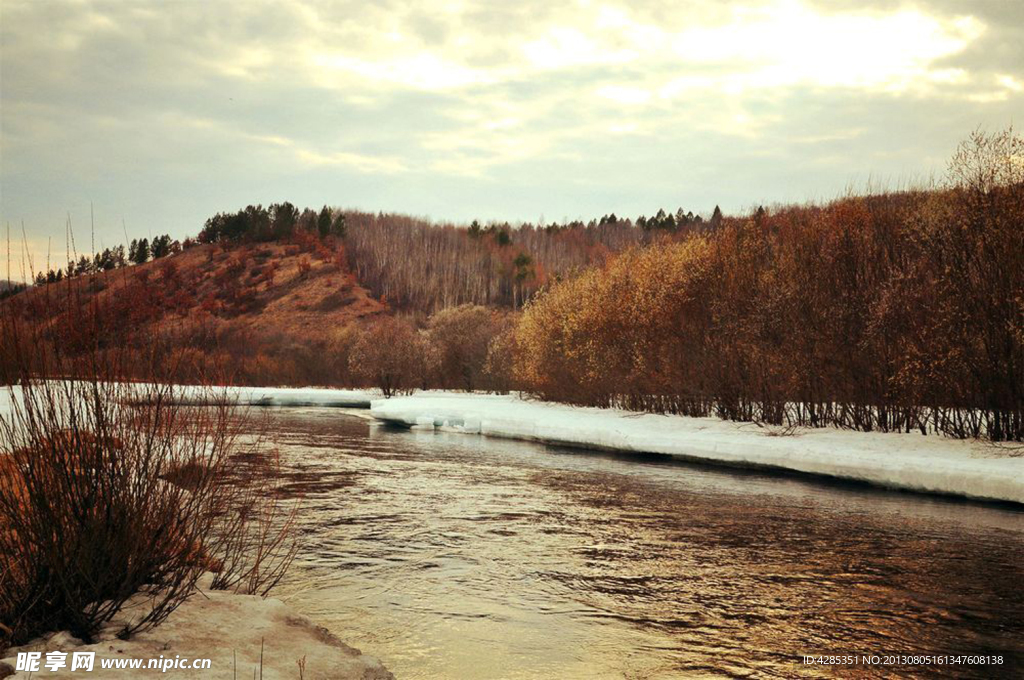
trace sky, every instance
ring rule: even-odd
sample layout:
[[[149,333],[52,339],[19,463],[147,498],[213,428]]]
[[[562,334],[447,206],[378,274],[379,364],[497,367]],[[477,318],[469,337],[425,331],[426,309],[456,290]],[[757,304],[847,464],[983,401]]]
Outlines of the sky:
[[[254,203],[277,202],[408,213],[440,220],[555,221],[615,214],[632,216],[681,207],[708,215],[716,204],[729,214],[766,204],[827,200],[851,191],[922,184],[941,178],[958,141],[976,129],[996,131],[1024,118],[1024,3],[1014,0],[830,1],[796,0],[464,1],[205,0],[117,1],[0,0],[0,239],[9,225],[14,249],[32,252],[37,270],[48,254],[53,265],[64,260],[69,218],[78,252],[166,232],[178,238],[197,233],[208,216]]]

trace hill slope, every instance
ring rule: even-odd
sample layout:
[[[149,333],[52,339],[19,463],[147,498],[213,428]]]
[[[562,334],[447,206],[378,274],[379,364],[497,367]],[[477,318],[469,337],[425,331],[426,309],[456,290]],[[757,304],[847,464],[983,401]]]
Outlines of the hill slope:
[[[102,332],[111,337],[128,332],[134,337],[170,346],[190,348],[195,373],[214,373],[229,365],[226,381],[245,383],[315,382],[329,384],[346,379],[343,374],[332,378],[332,372],[345,369],[332,364],[329,348],[350,327],[387,310],[387,305],[370,296],[347,269],[343,253],[318,242],[306,245],[275,243],[225,245],[215,244],[198,245],[154,261],[31,288],[5,301],[5,313],[15,313],[33,324],[44,323],[55,333],[87,306],[103,313]]]

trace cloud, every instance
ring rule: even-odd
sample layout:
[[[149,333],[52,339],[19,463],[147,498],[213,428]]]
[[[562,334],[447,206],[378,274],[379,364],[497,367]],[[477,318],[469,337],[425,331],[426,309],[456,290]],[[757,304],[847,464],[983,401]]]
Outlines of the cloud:
[[[645,211],[680,204],[698,210],[820,195],[867,175],[916,175],[938,169],[958,138],[979,125],[1004,126],[1024,100],[1024,9],[1019,3],[923,0],[914,4],[777,0],[717,2],[667,0],[487,3],[464,0],[364,3],[353,0],[175,3],[103,0],[4,0],[0,126],[0,212],[4,220],[25,220],[36,237],[61,239],[66,211],[80,224],[91,200],[99,207],[101,237],[120,240],[122,214],[132,235],[148,230],[194,233],[208,214],[253,202],[278,200],[402,210],[444,218],[534,219],[539,214],[577,216]]]
[[[622,104],[633,105],[638,105],[647,102],[651,96],[651,92],[645,89],[626,85],[607,85],[600,87],[596,93],[600,96]]]

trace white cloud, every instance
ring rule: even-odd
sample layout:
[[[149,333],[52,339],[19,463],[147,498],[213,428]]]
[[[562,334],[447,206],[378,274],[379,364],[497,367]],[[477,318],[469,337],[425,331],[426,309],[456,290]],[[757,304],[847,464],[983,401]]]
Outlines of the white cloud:
[[[340,71],[356,75],[370,83],[399,85],[408,88],[428,90],[444,90],[486,83],[493,79],[485,72],[471,68],[429,52],[421,52],[413,54],[369,60],[342,54],[326,55],[315,55],[312,59],[312,65],[323,69]],[[329,73],[326,78],[327,83],[331,80]]]
[[[1001,74],[997,76],[997,83],[1004,88],[1013,92],[1020,92],[1024,91],[1024,83],[1011,75],[1005,74]]]
[[[874,89],[903,89],[930,75],[935,61],[961,51],[982,34],[984,27],[972,18],[939,19],[912,9],[890,14],[872,13],[823,14],[796,2],[786,1],[754,9],[738,9],[730,22],[724,25],[692,28],[682,31],[673,40],[674,53],[687,64],[728,64],[734,67],[719,80],[726,86],[741,91],[748,88],[771,88],[803,84]]]
[[[351,0],[284,0],[265,4],[234,2],[192,3],[0,0],[4,3],[1,168],[3,218],[45,214],[48,224],[60,225],[66,201],[150,202],[173,198],[197,212],[228,193],[222,186],[233,182],[235,196],[273,189],[284,196],[348,186],[370,208],[393,209],[409,185],[445,206],[505,200],[504,195],[444,197],[445,187],[516,182],[526,217],[535,217],[534,199],[554,214],[564,212],[560,202],[583,184],[621,198],[679,191],[739,191],[754,201],[782,181],[778,158],[800,158],[794,174],[818,161],[877,171],[917,170],[949,147],[949,139],[982,124],[999,126],[1024,102],[1024,59],[1016,59],[1024,31],[1024,4],[1001,4],[1002,18],[967,0],[919,0],[904,5],[844,3],[845,9],[813,0],[581,0],[569,3],[529,0],[512,3],[430,0],[368,4]],[[894,166],[894,133],[931,135],[927,154],[918,146]],[[641,170],[633,185],[617,168],[632,164]],[[830,181],[838,171],[803,178],[810,183]],[[401,190],[381,180],[401,173]]]
[[[406,167],[402,161],[392,157],[362,154],[341,151],[330,153],[323,153],[309,149],[297,148],[295,152],[297,157],[304,162],[316,165],[341,165],[348,166],[363,172],[392,174],[405,171]]]
[[[598,95],[605,98],[622,104],[635,105],[646,103],[651,98],[651,92],[645,89],[636,87],[619,85],[606,85],[597,90]]]
[[[576,28],[560,26],[548,27],[545,37],[523,44],[522,51],[531,66],[542,70],[557,69],[574,66],[626,63],[639,58],[639,53],[631,49],[613,49],[602,43],[599,36],[591,36]]]

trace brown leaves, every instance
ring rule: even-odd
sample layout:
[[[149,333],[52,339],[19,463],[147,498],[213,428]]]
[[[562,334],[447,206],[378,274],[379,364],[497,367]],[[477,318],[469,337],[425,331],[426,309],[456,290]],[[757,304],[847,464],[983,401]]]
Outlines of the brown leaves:
[[[606,405],[790,424],[833,425],[869,430],[938,430],[954,436],[983,436],[997,440],[1024,437],[1024,142],[1010,132],[972,136],[953,159],[950,190],[850,197],[824,205],[760,211],[746,222],[732,222],[707,235],[622,254],[608,264],[560,284],[528,305],[517,329],[515,375],[522,387],[548,398],[592,405]]]

